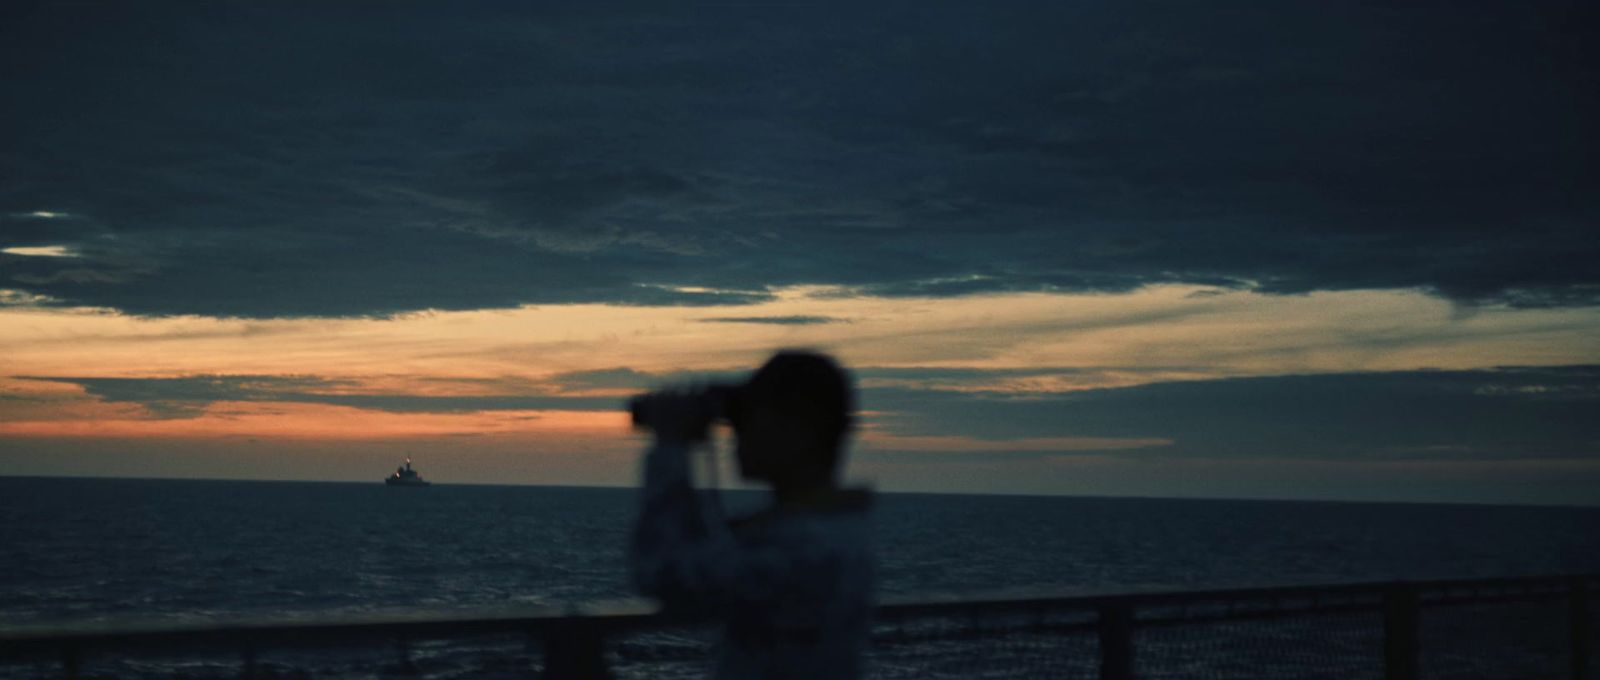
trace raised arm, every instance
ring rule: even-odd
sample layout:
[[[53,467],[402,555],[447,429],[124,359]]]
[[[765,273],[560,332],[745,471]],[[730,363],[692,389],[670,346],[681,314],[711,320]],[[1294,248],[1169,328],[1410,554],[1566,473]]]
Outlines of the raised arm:
[[[816,569],[797,551],[786,545],[742,545],[733,536],[717,507],[704,502],[690,483],[689,443],[667,441],[657,442],[645,456],[640,511],[632,538],[630,564],[635,583],[642,593],[659,599],[672,608],[717,609],[736,603],[770,603],[805,592],[804,582]]]

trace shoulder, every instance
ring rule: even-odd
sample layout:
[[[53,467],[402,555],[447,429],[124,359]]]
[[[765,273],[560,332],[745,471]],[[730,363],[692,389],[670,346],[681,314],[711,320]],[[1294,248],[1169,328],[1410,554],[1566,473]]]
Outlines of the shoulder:
[[[869,521],[873,495],[869,488],[845,488],[820,491],[782,506],[770,507],[752,514],[731,519],[728,523],[733,530],[744,532],[759,532],[774,529],[781,526],[800,526],[816,524],[846,524],[865,523]]]

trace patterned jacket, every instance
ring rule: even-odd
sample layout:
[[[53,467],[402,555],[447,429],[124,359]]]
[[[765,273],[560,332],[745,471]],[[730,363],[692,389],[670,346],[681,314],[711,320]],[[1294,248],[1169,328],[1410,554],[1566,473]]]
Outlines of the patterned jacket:
[[[800,507],[775,510],[729,525],[715,503],[707,503],[691,485],[687,446],[660,442],[646,455],[640,514],[632,537],[631,566],[636,584],[644,594],[661,599],[666,609],[718,617],[725,623],[716,676],[725,679],[763,678],[846,679],[861,677],[861,656],[869,636],[874,574],[874,555],[866,491],[846,490]]]

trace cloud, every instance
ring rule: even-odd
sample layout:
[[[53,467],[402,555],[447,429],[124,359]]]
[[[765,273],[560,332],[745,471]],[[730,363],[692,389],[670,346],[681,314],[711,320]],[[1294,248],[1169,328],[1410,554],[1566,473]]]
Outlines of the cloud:
[[[1167,365],[1152,364],[1135,368],[1088,368],[1054,367],[997,369],[985,368],[919,367],[867,367],[854,372],[863,388],[895,388],[943,392],[1015,394],[1057,394],[1082,390],[1185,379],[1215,377],[1215,367]]]
[[[1006,440],[1055,437],[1171,440],[1171,445],[1126,453],[1181,458],[1245,458],[1346,460],[1600,458],[1600,426],[1591,415],[1600,402],[1600,366],[1574,366],[1453,371],[1400,371],[1163,382],[1127,387],[1054,393],[972,392],[885,387],[863,389],[862,408],[879,413],[875,420],[886,433],[909,436],[957,436]]]
[[[1170,446],[1173,442],[1163,439],[1062,437],[987,439],[958,436],[926,437],[883,435],[870,431],[859,435],[857,447],[872,451],[872,455],[907,453],[919,454],[926,461],[936,454],[940,460],[957,459],[979,460],[995,458],[997,453],[1005,456],[1055,457],[1089,452],[1102,453],[1145,448]]]
[[[639,390],[661,380],[660,376],[624,367],[575,372],[560,374],[551,378],[550,382],[559,385],[559,389],[564,392],[595,390]]]
[[[55,245],[53,246],[19,246],[0,249],[0,253],[30,257],[46,257],[69,258],[80,257],[70,247]]]
[[[844,320],[833,317],[808,315],[790,315],[788,316],[750,316],[712,317],[699,319],[704,323],[762,324],[775,325],[815,325],[837,323]]]
[[[1600,299],[1593,226],[1600,215],[1600,195],[1581,181],[1594,151],[1586,122],[1599,117],[1590,8],[1525,3],[1463,9],[1273,5],[1227,14],[1155,3],[932,8],[912,16],[887,8],[750,7],[695,10],[412,7],[377,18],[347,9],[142,3],[94,12],[50,4],[30,13],[0,46],[0,74],[11,89],[1,105],[0,248],[71,247],[74,261],[0,256],[2,284],[69,305],[111,307],[142,315],[383,316],[412,310],[502,308],[534,303],[681,305],[760,303],[774,287],[820,283],[865,296],[951,296],[1003,291],[1122,291],[1172,281],[1289,294],[1320,290],[1416,288],[1466,304],[1593,305]]]
[[[487,411],[520,411],[553,409],[580,411],[613,411],[622,409],[617,397],[543,394],[510,394],[447,396],[407,394],[403,392],[377,393],[366,391],[355,381],[303,376],[242,375],[202,376],[162,378],[62,377],[18,376],[22,379],[77,385],[89,395],[107,402],[137,403],[157,418],[191,418],[200,416],[215,402],[278,402],[308,404],[322,404],[396,413],[461,413]]]

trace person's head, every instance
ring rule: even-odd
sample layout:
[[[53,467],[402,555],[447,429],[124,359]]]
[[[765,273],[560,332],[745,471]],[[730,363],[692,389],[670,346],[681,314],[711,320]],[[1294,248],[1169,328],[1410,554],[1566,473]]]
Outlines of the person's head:
[[[788,350],[779,352],[757,370],[739,390],[738,414],[731,420],[737,437],[737,455],[741,476],[746,479],[766,481],[776,487],[833,484],[842,458],[845,439],[853,425],[854,395],[849,375],[830,357],[816,352]]]

